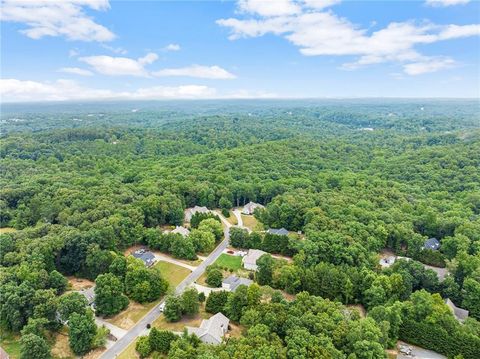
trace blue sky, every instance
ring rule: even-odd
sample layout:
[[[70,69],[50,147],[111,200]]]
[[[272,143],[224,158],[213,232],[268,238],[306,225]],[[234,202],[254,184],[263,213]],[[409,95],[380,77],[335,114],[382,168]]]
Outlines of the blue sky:
[[[480,97],[480,2],[465,0],[385,1],[297,0],[183,1],[113,1],[103,0],[23,1],[3,0],[1,12],[1,94],[3,102],[24,101],[103,99],[129,99],[309,97]]]

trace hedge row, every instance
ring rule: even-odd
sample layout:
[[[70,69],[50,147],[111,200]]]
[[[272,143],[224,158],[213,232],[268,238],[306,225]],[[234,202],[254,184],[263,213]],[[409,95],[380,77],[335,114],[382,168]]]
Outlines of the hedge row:
[[[404,322],[400,329],[400,339],[406,342],[419,346],[423,348],[432,350],[444,355],[451,357],[461,354],[464,359],[480,359],[480,339],[470,334],[457,331],[450,334],[442,328],[434,325],[421,322],[420,323],[408,320]]]

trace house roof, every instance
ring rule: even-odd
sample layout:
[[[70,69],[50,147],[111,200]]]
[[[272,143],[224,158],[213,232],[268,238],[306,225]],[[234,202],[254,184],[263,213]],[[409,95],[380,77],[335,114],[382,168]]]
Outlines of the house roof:
[[[424,248],[427,249],[436,250],[440,247],[440,243],[437,239],[432,237],[432,238],[427,239],[424,243]]]
[[[153,253],[149,251],[136,251],[131,254],[136,258],[141,259],[143,262],[147,264],[151,262],[155,259],[155,257]]]
[[[457,320],[462,321],[464,321],[469,315],[469,311],[458,307],[448,298],[445,301],[445,302],[449,307]]]
[[[257,208],[264,208],[264,206],[260,204],[251,201],[245,205],[243,209],[243,212],[252,212]]]
[[[92,287],[78,291],[78,293],[82,294],[87,300],[89,305],[90,304],[93,303],[95,298],[95,286],[92,286]]]
[[[241,277],[238,277],[234,275],[230,275],[230,276],[222,281],[222,283],[230,285],[230,289],[231,291],[235,291],[240,285],[244,285],[249,286],[253,283],[253,281],[249,279]]]
[[[0,359],[8,359],[9,357],[8,353],[1,347],[0,348]]]
[[[261,250],[253,249],[249,249],[247,255],[243,257],[242,262],[244,263],[251,264],[255,265],[257,260],[263,255],[268,253]]]
[[[267,232],[270,234],[279,235],[288,235],[288,231],[285,228],[275,229],[270,228]]]
[[[189,229],[186,228],[182,226],[176,226],[176,228],[170,232],[173,233],[178,233],[185,237],[186,235],[187,237],[190,233]]]
[[[219,312],[207,320],[203,320],[199,328],[193,327],[186,327],[188,332],[191,334],[196,334],[200,339],[205,336],[209,336],[219,343],[221,343],[223,337],[226,331],[228,330],[229,320],[226,316]]]
[[[185,219],[188,221],[190,221],[192,216],[197,213],[208,213],[210,212],[207,207],[195,206],[194,207],[186,209],[185,212]]]

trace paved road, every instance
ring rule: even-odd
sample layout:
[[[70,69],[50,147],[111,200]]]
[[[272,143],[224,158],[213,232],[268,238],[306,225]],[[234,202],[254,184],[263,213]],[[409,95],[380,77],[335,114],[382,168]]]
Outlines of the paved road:
[[[105,351],[100,358],[103,359],[114,359],[128,347],[128,345],[138,337],[144,333],[147,325],[153,323],[161,314],[159,307],[165,301],[163,300],[158,304],[149,312],[133,327],[120,339],[112,346]],[[225,238],[209,256],[184,279],[176,288],[175,293],[180,294],[203,274],[207,266],[211,265],[222,253],[228,245],[229,239],[229,230],[231,225],[223,216],[219,215],[222,221],[225,225],[224,234]]]

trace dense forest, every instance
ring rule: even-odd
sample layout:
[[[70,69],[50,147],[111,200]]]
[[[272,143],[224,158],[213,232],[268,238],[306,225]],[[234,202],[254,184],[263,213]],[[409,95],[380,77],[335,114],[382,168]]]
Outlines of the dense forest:
[[[216,347],[200,344],[196,338],[167,336],[169,345],[162,350],[171,358],[380,358],[401,339],[446,355],[473,359],[480,357],[480,104],[473,100],[347,100],[309,101],[152,102],[31,105],[4,105],[1,118],[0,226],[17,229],[1,235],[0,313],[2,330],[21,334],[26,357],[48,358],[48,333],[59,329],[58,314],[69,323],[70,333],[80,333],[71,347],[79,356],[102,344],[102,334],[79,296],[64,294],[67,274],[97,280],[97,296],[114,291],[115,303],[107,299],[99,311],[103,314],[118,313],[131,300],[148,303],[166,293],[168,286],[161,273],[122,255],[123,250],[135,244],[145,244],[181,258],[194,259],[197,253],[209,252],[222,234],[214,218],[203,218],[188,244],[181,236],[163,235],[158,227],[183,223],[183,209],[197,205],[227,210],[254,201],[266,206],[254,215],[267,228],[282,228],[301,234],[282,236],[232,229],[231,244],[239,248],[256,248],[294,258],[290,261],[276,261],[268,255],[261,257],[255,282],[272,290],[260,300],[255,288],[223,296],[212,312],[221,311],[246,328],[243,336]],[[386,250],[407,258],[382,271],[379,265],[379,253]],[[471,314],[465,322],[459,324],[443,300],[448,299]],[[344,305],[361,304],[368,310],[366,318],[346,313]],[[423,264],[446,268],[449,274],[443,281]],[[437,251],[422,248],[426,239],[437,237],[441,248]],[[276,289],[297,296],[291,301],[283,300]]]

